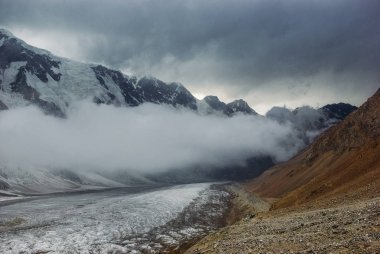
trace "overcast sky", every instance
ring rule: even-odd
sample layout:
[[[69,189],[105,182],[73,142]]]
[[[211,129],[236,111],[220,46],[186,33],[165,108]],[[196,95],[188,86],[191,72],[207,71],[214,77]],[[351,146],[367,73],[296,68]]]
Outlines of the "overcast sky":
[[[128,74],[151,75],[163,80],[181,82],[198,97],[213,94],[228,102],[236,98],[244,98],[256,110],[263,113],[274,105],[294,107],[306,104],[316,106],[342,101],[359,105],[380,86],[380,14],[380,1],[376,0],[243,0],[226,1],[208,0],[103,0],[0,0],[0,25],[32,45],[50,50],[54,54],[82,61],[100,63],[123,71]]]

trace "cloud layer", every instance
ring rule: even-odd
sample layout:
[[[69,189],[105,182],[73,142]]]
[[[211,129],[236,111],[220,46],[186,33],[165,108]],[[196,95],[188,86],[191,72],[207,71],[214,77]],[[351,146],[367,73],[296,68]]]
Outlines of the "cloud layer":
[[[123,170],[130,172],[152,173],[164,171],[170,169],[180,169],[198,166],[208,166],[217,167],[238,164],[243,164],[246,159],[253,156],[268,155],[279,161],[287,159],[305,145],[294,124],[286,121],[280,124],[277,121],[258,116],[237,116],[230,118],[211,116],[200,116],[193,112],[185,110],[178,110],[165,106],[147,104],[134,108],[125,108],[81,102],[77,104],[70,112],[67,119],[61,119],[45,115],[33,106],[0,112],[0,161],[14,166],[39,168],[106,171]]]
[[[136,74],[149,74],[167,81],[179,81],[198,94],[215,94],[226,100],[242,96],[259,110],[275,105],[297,106],[301,105],[343,101],[360,104],[378,88],[380,79],[378,73],[380,62],[380,37],[378,31],[380,2],[376,0],[318,0],[307,1],[299,0],[282,1],[274,0],[239,0],[235,1],[219,0],[206,1],[146,0],[111,1],[89,0],[76,1],[20,0],[11,1],[0,0],[0,23],[26,39],[63,55],[82,60],[100,62]]]

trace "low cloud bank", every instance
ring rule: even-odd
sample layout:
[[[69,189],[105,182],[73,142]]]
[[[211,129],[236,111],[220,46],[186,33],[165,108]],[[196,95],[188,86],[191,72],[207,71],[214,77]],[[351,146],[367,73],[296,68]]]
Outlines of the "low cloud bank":
[[[87,170],[103,171],[124,170],[131,172],[151,173],[160,172],[171,169],[181,169],[194,166],[210,166],[215,167],[242,164],[250,157],[268,155],[277,161],[287,160],[305,146],[305,141],[300,133],[305,132],[297,127],[298,122],[287,120],[292,115],[280,114],[283,118],[280,122],[278,117],[247,116],[237,116],[230,118],[226,118],[214,116],[202,116],[190,111],[174,109],[168,106],[148,104],[132,108],[125,108],[106,105],[97,105],[87,102],[80,102],[71,108],[66,119],[61,119],[43,114],[40,110],[32,106],[4,111],[0,111],[0,161],[20,167],[29,166],[58,169]]]

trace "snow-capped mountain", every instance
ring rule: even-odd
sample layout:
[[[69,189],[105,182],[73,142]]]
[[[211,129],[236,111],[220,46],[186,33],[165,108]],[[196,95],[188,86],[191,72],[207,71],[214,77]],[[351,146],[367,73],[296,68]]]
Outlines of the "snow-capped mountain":
[[[110,69],[101,65],[87,64],[55,56],[49,52],[29,45],[14,36],[8,30],[0,29],[0,109],[13,108],[22,105],[35,104],[47,113],[63,117],[71,103],[78,100],[90,99],[97,103],[113,104],[119,106],[136,106],[146,102],[171,105],[175,107],[185,107],[203,113],[221,113],[227,115],[234,113],[255,114],[245,101],[240,100],[227,105],[215,98],[222,106],[216,104],[206,98],[202,101],[198,100],[182,85],[178,83],[166,83],[152,77],[139,78],[126,75],[119,71]]]
[[[236,100],[228,104],[224,103],[225,102],[220,101],[218,97],[210,95],[211,96],[206,96],[201,102],[202,106],[204,104],[203,109],[201,105],[198,107],[200,108],[202,112],[204,112],[208,114],[223,114],[229,116],[231,116],[238,113],[243,114],[257,115],[257,114],[253,109],[249,107],[248,103],[247,103],[243,100],[242,99]]]
[[[227,104],[228,107],[235,113],[242,112],[240,113],[256,115],[257,113],[249,106],[247,102],[241,99],[239,99]]]
[[[215,96],[207,96],[202,100],[198,100],[182,85],[178,83],[166,83],[152,77],[139,78],[126,75],[121,72],[99,65],[82,63],[55,56],[47,51],[30,46],[7,31],[0,28],[0,110],[10,109],[32,104],[38,106],[46,113],[55,115],[59,117],[65,117],[71,104],[81,100],[91,100],[95,103],[129,107],[137,106],[143,103],[167,104],[178,108],[183,107],[205,115],[209,114],[225,116],[233,116],[237,114],[258,115],[244,100],[236,100],[227,104],[221,101]],[[273,162],[271,157],[264,154],[259,157],[249,158],[245,166],[240,165],[204,170],[200,168],[195,168],[173,171],[150,175],[139,175],[121,171],[111,173],[90,171],[75,172],[65,168],[36,168],[30,169],[26,168],[10,167],[0,160],[0,193],[24,193],[31,194],[62,191],[96,187],[115,187],[128,185],[162,183],[171,183],[239,179],[256,176],[271,166]],[[292,111],[282,108],[274,108],[266,114],[266,118],[275,120],[280,123],[289,122],[299,129],[299,135],[304,139],[306,144],[324,129],[332,119],[340,120],[356,108],[346,104],[326,105],[318,110],[306,106]]]

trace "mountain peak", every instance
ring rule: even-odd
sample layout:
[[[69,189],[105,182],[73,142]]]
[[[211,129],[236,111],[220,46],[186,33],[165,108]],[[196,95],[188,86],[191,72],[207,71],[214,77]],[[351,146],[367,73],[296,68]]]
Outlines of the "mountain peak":
[[[217,96],[211,95],[207,95],[209,96],[205,96],[203,100],[213,102],[221,102]]]
[[[233,111],[234,112],[240,112],[244,114],[251,114],[256,115],[257,113],[251,108],[247,102],[242,99],[237,99],[232,102],[227,104]]]
[[[220,99],[216,96],[208,95],[210,96],[206,96],[203,100],[204,101],[214,110],[221,112],[229,116],[239,113],[251,115],[257,115],[257,113],[249,106],[247,102],[241,99],[234,100],[233,102],[227,104],[219,100]]]
[[[22,48],[30,51],[36,54],[44,55],[48,55],[52,56],[52,53],[47,50],[36,47],[33,46],[26,43],[26,42],[19,38],[9,31],[3,28],[0,28],[0,46],[4,45],[9,48],[20,47],[18,48],[23,47]]]
[[[339,120],[343,120],[349,114],[357,109],[357,107],[350,104],[344,103],[335,103],[333,104],[328,104],[319,109],[320,111],[330,118],[334,118]]]
[[[3,35],[4,37],[4,35],[8,37],[15,37],[9,30],[2,28],[0,28],[0,36]]]

